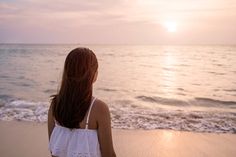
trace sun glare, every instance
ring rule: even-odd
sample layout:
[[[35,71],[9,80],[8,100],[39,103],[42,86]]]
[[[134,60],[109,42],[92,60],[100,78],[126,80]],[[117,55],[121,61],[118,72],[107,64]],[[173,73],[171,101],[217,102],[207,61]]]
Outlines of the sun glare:
[[[164,21],[164,26],[167,30],[169,32],[176,32],[177,28],[177,26],[176,22],[170,21],[166,21],[165,23]]]

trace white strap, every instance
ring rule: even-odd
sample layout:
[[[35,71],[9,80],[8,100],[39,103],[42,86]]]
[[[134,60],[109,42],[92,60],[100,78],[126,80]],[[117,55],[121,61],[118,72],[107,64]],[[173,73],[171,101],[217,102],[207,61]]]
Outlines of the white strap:
[[[86,129],[88,129],[88,124],[91,110],[94,103],[96,99],[95,97],[94,97],[89,108],[89,109],[86,121]]]

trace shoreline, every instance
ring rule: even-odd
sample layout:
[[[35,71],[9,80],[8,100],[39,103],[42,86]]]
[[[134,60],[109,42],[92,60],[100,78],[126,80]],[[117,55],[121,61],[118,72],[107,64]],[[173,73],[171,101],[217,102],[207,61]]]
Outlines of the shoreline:
[[[235,156],[236,152],[236,134],[214,133],[188,132],[184,131],[162,130],[132,130],[112,129],[114,146],[116,153],[117,157],[157,157],[193,157],[191,156],[201,157],[205,156],[209,157],[231,157]],[[46,156],[50,156],[48,149],[48,142],[47,127],[46,123],[25,122],[9,121],[0,121],[0,134],[1,142],[0,153],[2,157],[17,156],[22,156],[26,157],[33,156],[40,157]]]
[[[236,134],[236,113],[233,109],[232,112],[214,111],[208,111],[188,110],[187,108],[185,112],[183,109],[175,110],[159,108],[143,108],[139,106],[119,105],[110,105],[109,108],[111,112],[112,123],[112,127],[116,129],[124,129],[131,130],[142,129],[146,130],[165,129],[169,129],[178,131],[182,131],[220,133],[231,133]],[[24,121],[29,122],[46,123],[48,114],[48,110],[49,104],[45,102],[34,102],[22,100],[17,100],[6,102],[0,100],[0,120],[7,121],[17,121],[21,122]],[[128,111],[132,110],[132,112]]]

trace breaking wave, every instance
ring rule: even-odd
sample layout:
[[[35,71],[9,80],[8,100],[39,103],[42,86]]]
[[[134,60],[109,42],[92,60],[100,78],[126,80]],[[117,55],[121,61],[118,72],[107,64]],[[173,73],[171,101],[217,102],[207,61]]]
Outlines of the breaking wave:
[[[114,104],[110,104],[110,108],[112,120],[112,128],[129,129],[165,129],[180,130],[189,131],[204,132],[227,133],[236,133],[236,113],[230,112],[220,112],[198,111],[171,110],[167,110],[159,108],[154,109],[136,106],[134,105],[121,104],[119,101]],[[44,123],[47,121],[47,115],[49,106],[48,102],[33,102],[21,100],[13,100],[6,102],[0,100],[0,120],[10,121],[14,120],[21,121],[30,121]],[[172,100],[156,98],[150,98],[141,96],[143,97],[137,97],[138,99],[142,99],[146,101],[159,102],[167,104],[176,103],[176,100]],[[181,101],[178,102],[185,105],[186,104]],[[206,99],[200,99],[202,101]],[[211,101],[210,99],[205,101]],[[231,104],[231,102],[228,103]]]

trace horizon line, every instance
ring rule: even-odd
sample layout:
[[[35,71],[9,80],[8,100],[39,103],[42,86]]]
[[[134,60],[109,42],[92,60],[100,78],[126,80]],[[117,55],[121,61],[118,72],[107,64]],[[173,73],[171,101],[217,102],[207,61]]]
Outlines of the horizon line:
[[[149,44],[139,43],[61,43],[57,42],[59,43],[54,42],[56,43],[50,42],[46,43],[36,42],[24,42],[26,43],[20,42],[0,42],[0,45],[6,44],[19,45],[131,45],[129,46],[136,45],[161,45],[159,46],[164,45],[183,46],[183,45],[196,46],[236,46],[236,42],[235,44],[216,44],[218,43],[210,44],[206,43],[206,44],[201,43],[197,44],[182,43],[178,44],[174,44],[160,43],[153,43]]]

